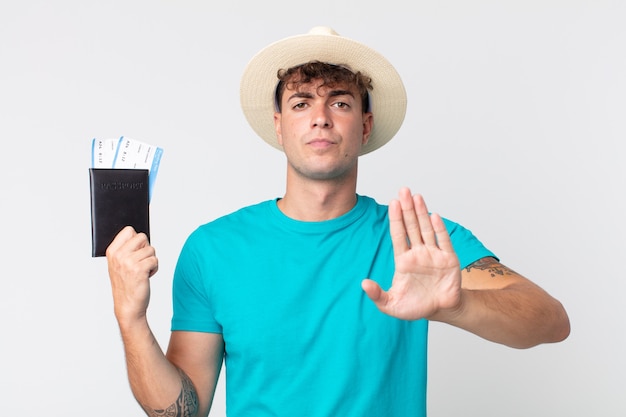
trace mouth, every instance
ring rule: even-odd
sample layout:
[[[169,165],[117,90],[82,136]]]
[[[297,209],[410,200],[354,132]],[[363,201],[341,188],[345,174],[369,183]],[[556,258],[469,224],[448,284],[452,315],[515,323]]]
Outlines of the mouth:
[[[327,148],[332,146],[336,143],[329,139],[319,138],[318,139],[314,139],[306,143],[308,145],[314,148],[321,149]]]

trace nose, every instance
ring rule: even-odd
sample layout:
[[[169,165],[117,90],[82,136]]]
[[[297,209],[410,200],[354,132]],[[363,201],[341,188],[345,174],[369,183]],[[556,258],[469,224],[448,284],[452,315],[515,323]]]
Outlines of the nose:
[[[313,127],[328,128],[332,126],[332,120],[330,116],[329,109],[324,105],[318,105],[313,107],[312,118],[311,123]]]

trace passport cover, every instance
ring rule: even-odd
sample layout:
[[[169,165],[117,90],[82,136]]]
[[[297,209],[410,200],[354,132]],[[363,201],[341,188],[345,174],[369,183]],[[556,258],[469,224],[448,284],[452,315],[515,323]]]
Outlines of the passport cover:
[[[150,239],[149,228],[149,169],[118,169],[90,168],[91,225],[92,231],[92,257],[105,256],[106,249],[117,234],[127,225],[133,226],[136,232],[144,232]]]

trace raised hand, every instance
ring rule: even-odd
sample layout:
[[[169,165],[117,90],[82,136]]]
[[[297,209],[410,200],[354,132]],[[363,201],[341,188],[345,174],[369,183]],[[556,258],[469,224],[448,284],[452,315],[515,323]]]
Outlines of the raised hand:
[[[453,310],[461,304],[461,272],[459,262],[451,243],[449,235],[441,218],[436,214],[429,214],[422,196],[418,195],[412,196],[409,188],[402,188],[399,193],[399,199],[389,203],[389,215],[390,229],[395,261],[395,271],[391,287],[386,292],[374,281],[367,279],[362,282],[362,288],[382,312],[401,319],[412,320],[431,318],[443,310]]]
[[[111,282],[116,316],[120,324],[145,318],[150,296],[150,289],[149,278],[156,273],[158,266],[158,261],[156,257],[154,248],[150,245],[145,234],[136,232],[132,227],[127,226],[117,235],[106,251],[109,275]]]

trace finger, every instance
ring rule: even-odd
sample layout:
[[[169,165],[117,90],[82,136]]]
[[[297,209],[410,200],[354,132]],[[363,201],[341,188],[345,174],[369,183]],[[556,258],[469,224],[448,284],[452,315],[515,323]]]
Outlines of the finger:
[[[156,256],[155,249],[149,244],[147,236],[143,233],[136,233],[132,227],[127,227],[122,230],[114,240],[107,250],[107,256],[110,274],[120,274],[124,275],[128,274],[138,277],[152,277],[158,270],[158,260]]]
[[[420,231],[421,231],[421,238],[425,245],[437,247],[437,241],[435,236],[435,232],[431,221],[431,217],[429,213],[424,200],[422,196],[417,193],[413,198],[413,202],[414,204]]]
[[[125,249],[131,251],[135,251],[145,247],[150,246],[148,238],[146,234],[142,232],[138,233],[135,233],[132,238],[125,242]]]
[[[158,259],[156,259],[156,263],[155,263],[154,267],[153,267],[149,270],[149,274],[148,277],[150,278],[155,275],[158,271]]]
[[[411,246],[422,243],[422,239],[420,227],[415,209],[414,202],[409,189],[407,188],[402,188],[399,193],[399,198],[402,209],[402,213],[405,229]]]
[[[120,249],[124,245],[137,234],[134,229],[134,228],[130,226],[126,226],[119,232],[117,234],[107,248],[106,253],[107,251],[107,256],[112,253],[114,253]]]
[[[407,236],[402,214],[402,211],[399,200],[392,200],[389,205],[388,211],[389,211],[390,234],[395,257],[405,252],[410,248],[407,240]]]
[[[133,249],[129,254],[128,261],[132,264],[136,264],[143,270],[149,272],[149,276],[151,276],[155,273],[158,268],[158,260],[156,256],[156,252],[154,248],[147,243],[147,238],[142,238],[140,237],[136,239],[138,240],[141,246]]]
[[[442,218],[436,213],[433,213],[430,217],[434,231],[436,235],[437,244],[440,249],[446,252],[450,252],[454,253],[454,249],[452,245],[450,237]]]
[[[144,271],[147,271],[149,278],[155,275],[158,270],[158,259],[155,254],[154,249],[149,256],[145,256],[140,262],[140,264]]]
[[[364,279],[361,284],[363,290],[372,301],[376,304],[379,309],[387,303],[388,297],[387,293],[374,281],[369,279]]]

